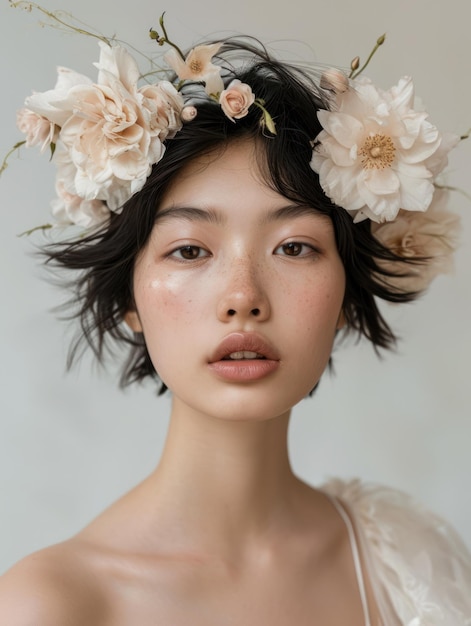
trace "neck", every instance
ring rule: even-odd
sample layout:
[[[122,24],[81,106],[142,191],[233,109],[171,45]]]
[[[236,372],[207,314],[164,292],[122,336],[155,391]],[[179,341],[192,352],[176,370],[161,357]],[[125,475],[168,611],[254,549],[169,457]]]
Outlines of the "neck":
[[[288,457],[287,436],[289,420],[289,412],[276,418],[260,421],[243,421],[212,418],[194,412],[182,407],[176,399],[173,406],[167,439],[159,466],[149,480],[158,496],[160,521],[167,519],[169,526],[178,520],[179,526],[186,525],[188,533],[203,532],[222,538],[226,537],[233,544],[236,537],[258,535],[279,522],[289,507],[289,495],[293,493],[293,486],[299,482],[293,475]]]

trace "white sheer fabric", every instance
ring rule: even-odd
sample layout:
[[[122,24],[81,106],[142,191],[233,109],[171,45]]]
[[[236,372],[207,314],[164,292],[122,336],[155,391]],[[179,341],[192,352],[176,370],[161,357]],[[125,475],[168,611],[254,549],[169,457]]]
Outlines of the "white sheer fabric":
[[[367,574],[382,618],[382,626],[471,626],[471,556],[463,542],[449,524],[416,503],[406,494],[389,488],[363,484],[357,480],[346,482],[335,479],[323,486],[322,490],[340,501],[349,513],[354,524]]]
[[[331,501],[344,521],[348,534],[351,546],[352,556],[358,584],[358,588],[362,605],[365,622],[365,626],[371,626],[370,614],[365,582],[361,559],[360,551],[356,537],[354,527],[349,515],[346,511],[344,506],[339,499],[327,493]]]

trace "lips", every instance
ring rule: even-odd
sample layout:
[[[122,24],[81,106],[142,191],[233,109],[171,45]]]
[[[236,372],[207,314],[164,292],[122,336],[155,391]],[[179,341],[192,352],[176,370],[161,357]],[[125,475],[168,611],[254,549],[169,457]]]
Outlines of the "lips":
[[[225,338],[219,345],[209,359],[209,363],[213,363],[218,361],[256,359],[262,359],[278,361],[279,355],[273,346],[264,338],[256,333],[232,333]]]
[[[218,378],[226,382],[243,384],[250,383],[263,379],[276,371],[280,365],[279,355],[275,348],[264,338],[256,333],[232,333],[223,339],[210,358],[208,364],[210,370]]]

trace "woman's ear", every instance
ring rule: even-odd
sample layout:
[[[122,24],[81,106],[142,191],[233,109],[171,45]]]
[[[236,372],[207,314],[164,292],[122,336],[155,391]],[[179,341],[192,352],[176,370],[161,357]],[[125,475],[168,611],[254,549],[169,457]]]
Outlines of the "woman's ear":
[[[139,316],[136,310],[128,310],[125,314],[123,319],[127,325],[133,332],[138,333],[142,333],[143,331]]]

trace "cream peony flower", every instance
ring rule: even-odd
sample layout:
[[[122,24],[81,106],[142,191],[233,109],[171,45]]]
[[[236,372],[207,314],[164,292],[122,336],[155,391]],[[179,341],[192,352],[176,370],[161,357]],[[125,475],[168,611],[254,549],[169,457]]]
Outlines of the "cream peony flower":
[[[73,224],[88,229],[104,224],[109,219],[110,213],[105,204],[98,200],[85,200],[78,195],[70,194],[67,190],[63,181],[57,181],[56,188],[57,197],[52,202],[52,213],[55,218],[59,226]]]
[[[137,92],[137,86],[140,76],[140,72],[135,60],[124,47],[118,45],[110,46],[99,40],[100,52],[99,62],[93,64],[98,70],[98,76],[97,83],[103,87],[108,87],[114,90],[119,83],[119,89],[123,88],[126,92],[132,96],[136,96]]]
[[[141,188],[150,172],[151,163],[159,160],[163,153],[163,147],[158,137],[151,138],[146,118],[137,101],[125,90],[116,85],[114,90],[97,85],[82,88],[74,88],[68,96],[75,101],[74,113],[62,127],[60,137],[70,153],[71,159],[77,170],[75,184],[78,194],[87,199],[99,199],[107,202],[111,211],[116,211],[132,194],[134,190]]]
[[[21,108],[17,113],[17,128],[26,135],[26,146],[31,147],[39,145],[41,153],[45,151],[51,144],[57,140],[58,128],[55,124],[44,117],[26,108]]]
[[[246,116],[251,105],[253,104],[255,97],[250,86],[235,78],[220,94],[219,98],[219,102],[225,115],[235,122],[236,119],[240,119]]]
[[[87,77],[74,71],[64,67],[57,68],[58,76],[56,84],[54,89],[44,92],[36,92],[26,98],[25,103],[26,108],[45,118],[58,127],[62,127],[72,113],[73,109],[72,107],[73,103],[66,104],[69,91],[75,86],[91,85],[92,81]]]
[[[60,149],[53,159],[58,167],[57,184],[58,199],[54,208],[55,217],[84,226],[90,226],[103,221],[109,211],[118,211],[131,196],[142,188],[154,164],[163,157],[165,139],[173,136],[182,127],[181,114],[184,104],[183,98],[172,83],[165,80],[138,88],[140,73],[135,61],[125,48],[100,43],[100,61],[95,64],[98,70],[98,80],[94,84],[89,78],[65,68],[59,68],[55,89],[42,93],[35,93],[25,100],[27,107],[18,112],[18,124],[27,137],[27,145],[41,144],[43,150],[53,141],[58,143]]]
[[[449,194],[447,190],[437,189],[429,209],[425,213],[419,212],[400,211],[395,221],[381,224],[372,224],[372,231],[375,237],[385,246],[401,257],[408,259],[412,259],[420,257],[428,257],[427,261],[416,265],[412,264],[404,264],[398,271],[398,263],[378,260],[378,264],[383,268],[395,273],[401,273],[405,276],[395,276],[381,278],[388,284],[401,290],[424,291],[437,274],[450,272],[453,266],[453,253],[456,248],[456,243],[460,224],[460,220],[458,216],[446,210]]]
[[[181,117],[184,105],[183,97],[169,81],[162,81],[154,85],[147,85],[139,89],[139,93],[142,97],[142,108],[144,112],[148,117],[147,123],[152,136],[158,137],[161,142],[168,138],[172,137],[182,128],[182,121]]]
[[[176,50],[172,48],[164,55],[164,59],[175,72],[180,80],[189,80],[197,82],[203,82],[205,85],[205,90],[208,95],[216,95],[220,93],[224,87],[219,67],[211,63],[211,59],[219,50],[222,44],[217,43],[208,45],[199,45],[192,49],[184,60]]]
[[[332,111],[321,110],[317,113],[324,130],[318,135],[310,166],[319,174],[320,183],[326,194],[338,205],[349,211],[356,212],[356,222],[367,217],[376,222],[394,220],[400,209],[410,211],[425,211],[431,203],[434,190],[434,177],[446,163],[446,155],[453,146],[451,136],[444,141],[437,128],[428,121],[427,113],[413,109],[414,94],[413,85],[410,77],[404,77],[396,86],[385,92],[378,89],[367,78],[360,78],[354,81],[352,88],[336,95],[336,108]]]
[[[88,229],[103,224],[109,219],[110,211],[102,201],[98,200],[86,200],[77,194],[74,185],[76,169],[70,159],[68,151],[62,144],[58,144],[57,150],[54,155],[54,160],[57,166],[56,186],[55,184],[57,197],[52,202],[52,213],[56,220],[59,226],[74,224]]]
[[[99,70],[98,83],[75,86],[70,89],[63,103],[64,108],[73,111],[62,127],[60,137],[69,154],[75,169],[73,185],[76,194],[88,201],[97,200],[105,201],[110,211],[117,211],[135,193],[141,189],[150,173],[152,165],[162,158],[164,151],[163,141],[169,136],[173,136],[181,126],[180,113],[183,107],[183,100],[171,83],[164,81],[138,89],[139,71],[134,60],[126,50],[118,46],[110,47],[100,41],[101,53],[97,66]]]

